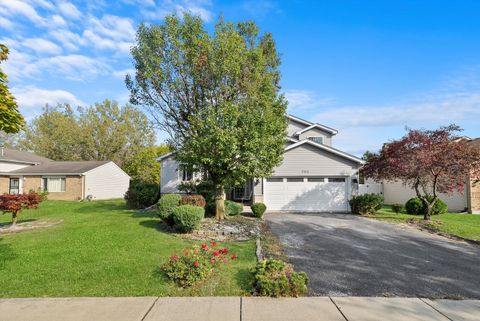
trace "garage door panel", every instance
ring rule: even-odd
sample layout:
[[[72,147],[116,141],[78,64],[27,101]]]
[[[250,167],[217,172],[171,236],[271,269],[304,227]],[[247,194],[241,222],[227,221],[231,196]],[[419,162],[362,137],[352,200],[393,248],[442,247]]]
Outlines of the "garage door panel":
[[[337,211],[344,211],[348,210],[346,182],[310,182],[306,180],[302,182],[286,182],[286,179],[282,182],[266,182],[265,187],[265,201],[268,209],[272,210],[289,211],[324,211],[328,212]]]

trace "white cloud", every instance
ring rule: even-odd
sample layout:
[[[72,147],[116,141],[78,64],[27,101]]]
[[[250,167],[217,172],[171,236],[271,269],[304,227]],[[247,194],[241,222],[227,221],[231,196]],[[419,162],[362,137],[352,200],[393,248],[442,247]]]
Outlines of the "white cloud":
[[[124,79],[127,74],[134,75],[135,71],[136,70],[132,68],[128,68],[126,69],[114,71],[112,73],[113,76],[117,78]]]
[[[65,20],[59,15],[54,15],[50,17],[50,23],[53,25],[51,26],[57,28],[61,27],[65,27],[67,24]]]
[[[480,94],[474,92],[470,93],[454,93],[427,98],[427,100],[388,106],[357,106],[337,108],[324,111],[316,115],[315,119],[326,123],[330,123],[342,127],[353,126],[357,127],[376,126],[390,126],[424,124],[447,124],[453,122],[462,120],[468,117],[480,117]]]
[[[37,12],[31,5],[26,2],[21,1],[17,0],[10,0],[6,1],[0,1],[0,11],[4,10],[4,13],[7,13],[11,16],[15,16],[20,15],[26,18],[39,25],[45,25],[45,21]]]
[[[24,46],[40,54],[52,54],[56,55],[61,54],[62,50],[59,46],[52,42],[48,40],[41,38],[30,38],[22,41],[23,46]]]
[[[83,38],[93,46],[98,49],[106,49],[115,50],[124,53],[129,53],[131,47],[135,38],[135,29],[131,19],[112,15],[105,15],[100,19],[92,16],[89,20],[89,25],[83,33]]]
[[[80,11],[78,10],[76,6],[69,2],[63,2],[59,3],[58,7],[61,13],[66,17],[73,19],[79,19],[82,15]]]
[[[143,10],[144,16],[150,19],[156,20],[163,19],[165,15],[172,14],[174,13],[179,15],[183,15],[184,13],[188,13],[199,16],[203,20],[207,22],[211,21],[213,16],[213,12],[211,11],[212,3],[210,0],[184,0],[176,1],[169,0],[160,2],[154,10],[150,8]]]
[[[0,27],[5,29],[8,30],[12,30],[14,27],[14,23],[8,19],[4,17],[0,16]]]
[[[57,30],[53,30],[49,33],[51,37],[52,37],[62,44],[63,47],[69,50],[78,50],[80,46],[85,44],[86,42],[81,36],[67,29],[61,29]]]
[[[317,98],[313,92],[305,90],[287,90],[285,93],[285,97],[288,102],[288,107],[289,111],[302,110],[310,109],[322,106],[328,105],[332,105],[335,101],[334,99],[330,98]]]
[[[18,80],[27,77],[31,77],[39,73],[39,68],[35,63],[33,57],[25,53],[19,51],[11,47],[8,60],[1,64],[5,72],[8,76],[10,80]]]
[[[54,74],[59,74],[70,80],[84,80],[101,75],[105,75],[109,73],[110,68],[103,62],[97,59],[82,55],[64,55],[62,56],[57,56],[41,59],[37,63],[40,69],[44,69]]]
[[[54,90],[44,89],[33,86],[28,86],[24,87],[16,87],[12,88],[12,92],[15,97],[23,115],[28,119],[35,115],[45,104],[54,105],[61,103],[68,103],[74,106],[82,106],[86,104],[79,99],[72,93],[68,91],[58,89]]]

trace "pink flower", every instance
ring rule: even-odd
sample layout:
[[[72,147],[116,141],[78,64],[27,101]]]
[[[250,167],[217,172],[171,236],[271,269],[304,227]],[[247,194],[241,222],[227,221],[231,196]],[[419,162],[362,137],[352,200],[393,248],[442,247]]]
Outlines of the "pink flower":
[[[224,258],[223,262],[226,263],[228,262],[228,259],[226,258]]]
[[[214,251],[213,254],[215,256],[217,256],[221,253],[218,251]]]
[[[213,258],[211,258],[210,261],[213,265],[215,263],[215,259]]]
[[[198,267],[199,266],[199,262],[197,261],[194,262],[194,267]]]
[[[202,244],[201,248],[206,251],[208,250],[208,246],[206,244]]]
[[[210,241],[212,242],[210,243],[212,246],[216,246],[218,244],[214,241]]]
[[[172,255],[170,258],[171,261],[178,261],[179,257],[176,255]]]
[[[234,253],[231,257],[232,260],[236,260],[238,257],[236,253]]]

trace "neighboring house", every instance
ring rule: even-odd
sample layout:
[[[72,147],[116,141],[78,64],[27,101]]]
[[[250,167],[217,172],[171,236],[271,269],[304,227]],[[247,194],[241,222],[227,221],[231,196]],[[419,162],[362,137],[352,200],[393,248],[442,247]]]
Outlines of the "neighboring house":
[[[477,181],[470,177],[462,193],[456,191],[449,194],[439,194],[439,197],[448,204],[449,211],[458,212],[468,211],[469,213],[480,214],[480,181]],[[360,185],[360,194],[371,193],[382,194],[386,204],[404,204],[411,198],[416,196],[415,191],[409,187],[405,186],[400,182],[386,182],[376,183],[369,179],[367,179],[365,183]],[[469,139],[469,143],[480,149],[480,138]]]
[[[245,185],[234,189],[228,194],[227,198],[247,204],[255,202],[264,202],[269,211],[313,212],[344,212],[349,211],[348,200],[358,192],[358,170],[363,164],[362,160],[352,155],[332,147],[332,137],[337,134],[337,130],[293,116],[288,115],[289,124],[288,124],[285,150],[282,163],[275,168],[271,177],[263,178],[253,178],[247,181]],[[182,170],[182,166],[174,159],[174,152],[165,155],[157,159],[161,164],[161,179],[160,186],[162,194],[178,192],[178,185],[183,181],[190,180],[196,176]]]
[[[129,186],[130,177],[119,167],[111,161],[55,161],[27,152],[1,148],[0,153],[0,194],[7,193],[14,194],[32,191],[48,191],[48,198],[54,200],[112,199],[123,197]]]

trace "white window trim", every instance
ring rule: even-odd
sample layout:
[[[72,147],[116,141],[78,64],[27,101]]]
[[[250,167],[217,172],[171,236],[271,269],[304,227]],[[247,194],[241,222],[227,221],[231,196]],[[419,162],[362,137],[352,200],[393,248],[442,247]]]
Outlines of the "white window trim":
[[[319,144],[323,144],[324,142],[324,137],[322,136],[308,136],[307,139],[314,142],[315,143]],[[321,142],[320,143],[316,141],[311,139],[312,138],[320,138],[321,140]]]

